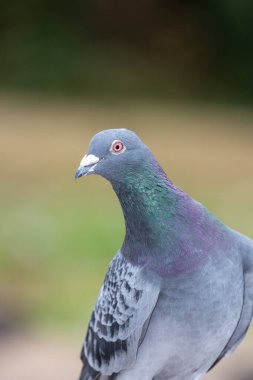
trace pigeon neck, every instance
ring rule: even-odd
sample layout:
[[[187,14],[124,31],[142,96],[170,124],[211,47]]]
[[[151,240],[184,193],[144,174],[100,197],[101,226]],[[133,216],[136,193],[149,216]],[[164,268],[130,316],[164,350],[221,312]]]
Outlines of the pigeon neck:
[[[112,184],[121,204],[125,220],[126,232],[125,238],[122,249],[122,253],[129,258],[133,255],[140,258],[143,252],[146,256],[148,251],[152,255],[159,251],[162,246],[167,242],[170,226],[173,226],[173,218],[179,206],[179,201],[183,193],[175,187],[169,180],[157,162],[156,161],[151,164],[143,167],[137,172],[131,175],[126,175],[123,181]],[[138,254],[136,256],[136,250],[138,250]]]

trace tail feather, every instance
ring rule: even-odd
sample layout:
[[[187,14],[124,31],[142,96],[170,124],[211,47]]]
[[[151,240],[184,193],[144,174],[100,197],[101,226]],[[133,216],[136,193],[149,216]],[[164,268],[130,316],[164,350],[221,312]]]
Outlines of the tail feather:
[[[85,364],[82,368],[81,373],[79,379],[80,380],[99,380],[100,378],[100,373],[90,368],[86,365]]]
[[[111,376],[107,376],[103,375],[99,372],[96,371],[87,365],[84,365],[81,372],[79,379],[80,380],[115,380],[117,375],[118,374],[112,374]]]

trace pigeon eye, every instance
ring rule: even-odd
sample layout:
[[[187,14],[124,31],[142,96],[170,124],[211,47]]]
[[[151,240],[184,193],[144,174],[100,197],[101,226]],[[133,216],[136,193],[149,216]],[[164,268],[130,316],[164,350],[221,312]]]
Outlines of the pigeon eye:
[[[112,153],[117,154],[122,152],[126,149],[124,144],[121,141],[117,140],[113,142],[110,150],[111,150]]]

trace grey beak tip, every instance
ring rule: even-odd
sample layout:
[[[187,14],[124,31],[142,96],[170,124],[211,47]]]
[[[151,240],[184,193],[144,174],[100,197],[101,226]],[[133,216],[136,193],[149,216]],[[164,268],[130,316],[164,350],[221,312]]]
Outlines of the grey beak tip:
[[[76,181],[78,179],[82,176],[82,173],[80,169],[77,169],[77,170],[74,177]]]

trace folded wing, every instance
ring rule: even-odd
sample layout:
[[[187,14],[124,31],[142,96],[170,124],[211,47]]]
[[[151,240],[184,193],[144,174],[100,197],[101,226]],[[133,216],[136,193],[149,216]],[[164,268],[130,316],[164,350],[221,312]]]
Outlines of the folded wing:
[[[129,263],[119,252],[112,261],[107,273],[104,283],[100,291],[98,299],[92,314],[86,338],[81,357],[86,367],[85,372],[92,379],[99,379],[101,375],[109,376],[131,366],[135,361],[139,345],[144,338],[150,317],[158,299],[159,291],[158,287],[151,281],[147,281],[144,277],[141,269]]]

